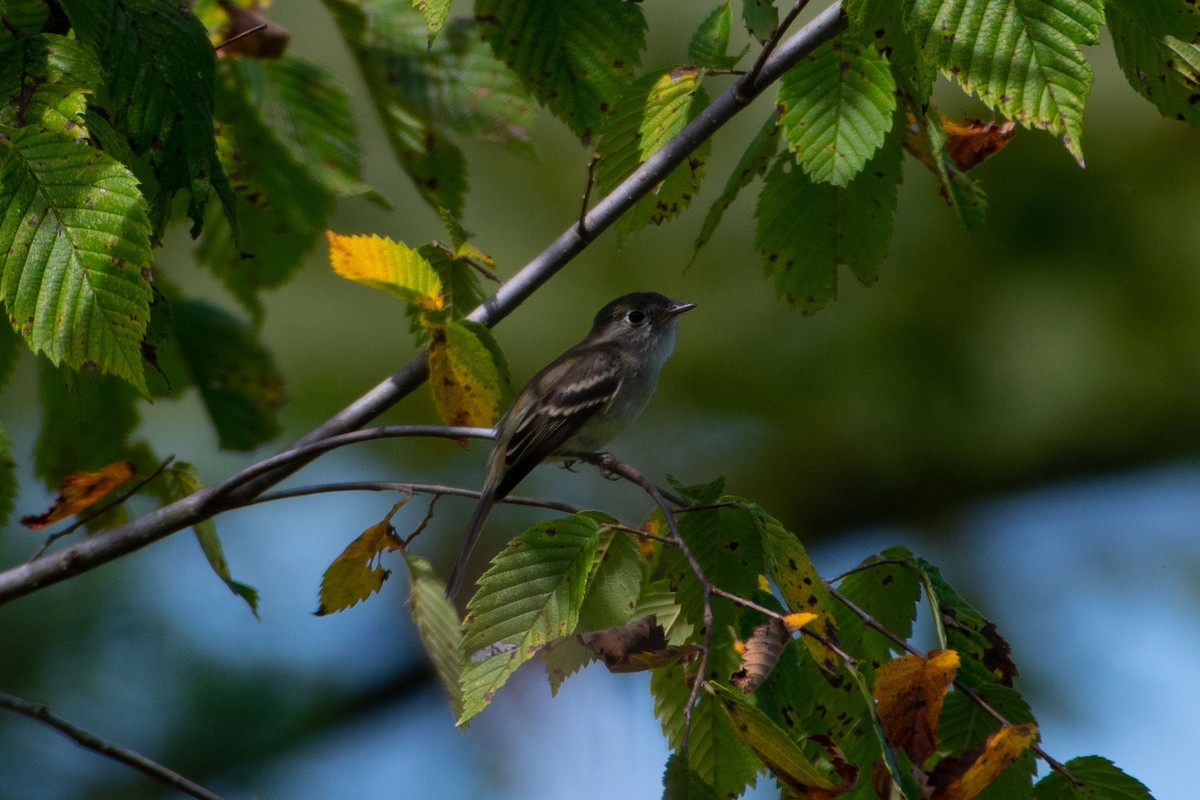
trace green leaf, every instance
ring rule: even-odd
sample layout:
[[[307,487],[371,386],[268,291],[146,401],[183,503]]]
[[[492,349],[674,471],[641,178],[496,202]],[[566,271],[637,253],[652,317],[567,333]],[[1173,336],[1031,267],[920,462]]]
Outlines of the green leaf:
[[[1066,147],[1082,166],[1081,132],[1084,103],[1094,74],[1078,47],[1098,43],[1098,27],[1104,19],[1103,0],[913,0],[909,23],[925,38],[942,72],[960,83],[964,90],[975,94],[987,105],[1030,129],[1044,129],[1060,135]]]
[[[732,22],[732,11],[730,2],[726,2],[716,8],[701,24],[693,36],[688,47],[688,59],[690,64],[697,67],[720,70],[732,69],[748,50],[748,44],[738,55],[730,55],[728,51]]]
[[[429,43],[433,42],[437,34],[444,25],[450,9],[450,0],[412,0],[412,6],[423,14],[429,30]]]
[[[446,596],[445,584],[425,558],[405,553],[405,560],[409,570],[410,585],[409,604],[418,633],[442,684],[448,694],[455,719],[462,713],[462,700],[460,684],[462,631],[456,609]]]
[[[717,699],[711,693],[701,692],[692,711],[686,763],[701,780],[714,788],[721,797],[737,797],[751,783],[763,766],[755,754],[738,735]],[[654,701],[654,712],[672,749],[680,750],[685,723],[684,711],[690,692],[692,675],[679,663],[652,671],[650,686]],[[722,667],[714,667],[710,657],[709,674],[711,680],[726,680],[730,670],[721,673]]]
[[[458,720],[461,725],[484,709],[514,670],[550,641],[574,632],[596,553],[599,523],[593,516],[579,514],[569,517],[541,522],[514,538],[497,557],[481,578],[478,590],[469,603],[462,648],[467,660],[461,676],[463,708]]]
[[[938,719],[937,733],[939,746],[944,752],[959,753],[981,744],[987,737],[1002,726],[997,720],[960,691],[951,691],[945,696],[941,713]],[[975,690],[989,706],[1014,724],[1037,723],[1027,701],[1016,689],[998,684],[980,684]]]
[[[0,294],[12,324],[35,352],[43,353],[54,363],[77,369],[96,369],[119,376],[146,394],[141,348],[149,315],[150,292],[149,277],[150,247],[146,207],[132,174],[110,156],[79,143],[68,134],[26,128],[10,132],[10,142],[0,167],[0,252],[7,253],[0,275]]]
[[[245,111],[255,114],[262,127],[296,167],[334,194],[340,196],[365,195],[386,205],[385,201],[362,179],[357,129],[347,96],[337,83],[334,76],[318,65],[288,56],[269,60],[233,59],[231,69],[235,74],[234,78],[245,99]]]
[[[905,22],[906,4],[892,0],[847,0],[844,5],[851,27],[860,41],[870,41],[878,53],[885,54],[899,89],[916,107],[923,108],[928,105],[937,68],[915,33]]]
[[[766,554],[770,575],[778,587],[789,609],[794,612],[812,612],[819,615],[807,627],[835,645],[839,642],[834,615],[836,604],[827,587],[813,565],[799,539],[756,505],[753,509]],[[803,636],[804,644],[827,680],[835,687],[841,685],[843,677],[839,658],[826,644],[810,636]]]
[[[214,51],[205,29],[193,13],[175,3],[158,0],[64,0],[60,3],[80,41],[96,49],[105,68],[106,83],[96,98],[115,128],[124,134],[135,152],[149,157],[159,181],[160,196],[151,200],[151,207],[163,212],[178,189],[187,189],[190,194],[188,214],[193,221],[192,236],[198,236],[211,190],[216,187],[228,213],[232,204],[214,147],[213,120]]]
[[[485,427],[492,425],[500,415],[509,387],[507,365],[491,331],[481,324],[465,319],[451,321],[434,333],[429,350],[430,386],[437,411],[446,424]]]
[[[868,45],[862,44],[852,34],[842,34],[819,47],[786,73],[780,81],[777,103],[783,110],[779,121],[786,139],[799,164],[814,182],[846,187],[883,144],[893,123],[896,105],[894,81],[887,62]]]
[[[640,5],[609,0],[477,0],[474,13],[497,57],[515,72],[530,93],[585,141],[596,131],[608,110],[615,106],[627,81],[639,65],[646,24]]]
[[[1083,756],[1068,761],[1064,766],[1070,774],[1085,784],[1079,788],[1058,772],[1051,772],[1036,784],[1031,797],[1035,800],[1153,800],[1151,793],[1141,782],[1123,772],[1110,761],[1098,756]]]
[[[640,617],[635,615],[641,588],[646,576],[646,562],[637,544],[629,534],[620,531],[608,530],[601,533],[592,575],[588,578],[588,590],[580,610],[579,629],[587,631],[603,629],[622,625]]]
[[[563,683],[571,676],[590,663],[596,656],[589,650],[582,646],[575,637],[565,637],[549,643],[539,652],[546,670],[552,697],[556,696]]]
[[[765,43],[771,36],[779,23],[778,11],[775,6],[773,0],[742,0],[742,15],[748,32],[761,43]]]
[[[832,790],[838,786],[838,782],[832,780],[812,763],[802,749],[780,728],[759,710],[748,703],[744,696],[720,684],[712,686],[718,700],[744,742],[751,747],[777,780],[789,791],[798,796],[805,796],[810,788]]]
[[[138,426],[139,416],[136,407],[138,396],[128,384],[113,377],[90,372],[76,373],[39,361],[42,423],[34,456],[34,472],[51,488],[56,488],[66,475],[81,470],[93,470],[110,463],[123,460],[131,461],[143,471],[156,460],[145,442],[128,443],[127,439]]]
[[[669,757],[663,778],[664,788],[663,800],[720,800],[720,795],[693,770],[689,768],[685,752],[674,751]]]
[[[221,309],[203,301],[188,300],[172,303],[174,334],[182,361],[193,384],[198,388],[205,407],[216,429],[220,446],[225,449],[244,451],[251,450],[271,440],[281,429],[277,414],[283,403],[283,379],[276,369],[272,356],[259,340],[255,329]]]
[[[3,11],[3,22],[9,31],[19,36],[31,36],[43,30],[49,15],[49,8],[45,0],[5,0],[2,7]]]
[[[452,318],[457,319],[464,317],[484,301],[487,296],[483,289],[477,269],[465,258],[454,257],[442,248],[432,244],[425,244],[416,250],[433,269],[440,280],[442,296],[445,307],[450,311]]]
[[[258,594],[256,590],[233,579],[218,536],[214,520],[210,518],[194,524],[193,530],[204,554],[212,570],[235,594],[246,602],[254,616],[258,619]],[[180,500],[201,490],[202,486],[196,470],[192,463],[178,462],[166,470],[164,476],[167,488],[168,501]]]
[[[1104,5],[1116,55],[1129,83],[1165,116],[1184,120],[1194,126],[1200,125],[1200,105],[1195,101],[1200,89],[1200,48],[1196,43],[1200,37],[1200,19],[1186,4],[1156,0],[1113,0]]]
[[[318,241],[334,208],[334,193],[317,177],[293,160],[280,139],[282,132],[271,129],[247,94],[241,82],[243,60],[224,59],[220,66],[217,99],[218,114],[222,122],[218,132],[221,160],[225,165],[236,192],[237,231],[228,222],[228,215],[217,209],[210,210],[197,254],[201,262],[208,265],[241,304],[256,315],[262,313],[257,296],[258,290],[277,287],[288,281]]]
[[[911,636],[921,597],[921,583],[918,575],[914,570],[900,564],[876,563],[891,560],[906,560],[912,555],[900,547],[866,559],[862,563],[863,568],[845,577],[837,587],[839,592],[897,636],[906,640]],[[868,677],[885,661],[890,659],[894,645],[881,634],[868,627],[858,615],[846,609],[841,609],[838,615],[843,646],[860,660],[860,667]]]
[[[917,133],[926,152],[932,154],[934,170],[942,185],[942,193],[948,203],[968,230],[976,230],[982,226],[986,218],[987,198],[979,183],[957,167],[946,150],[947,139],[940,116],[931,107],[917,119]]]
[[[19,128],[28,126],[41,127],[78,138],[87,135],[84,119],[88,95],[96,90],[103,69],[94,51],[70,37],[42,34],[25,38],[0,41],[0,124]]]
[[[631,84],[601,128],[597,148],[600,158],[596,171],[596,193],[600,196],[606,195],[679,132],[687,122],[709,103],[701,84],[702,72],[695,68],[680,68],[664,74],[655,73],[644,76]],[[622,241],[630,234],[650,223],[658,224],[677,215],[687,206],[698,189],[711,148],[707,141],[690,154],[687,161],[674,169],[655,191],[643,197],[623,216],[618,225]]]
[[[747,186],[756,178],[764,174],[770,166],[778,147],[779,129],[776,116],[773,112],[767,119],[763,126],[751,141],[731,173],[721,193],[714,201],[706,216],[701,230],[695,242],[693,260],[700,250],[711,238],[726,211],[736,199],[741,190]]]
[[[765,271],[774,281],[777,293],[806,314],[812,314],[836,297],[839,266],[847,266],[863,284],[872,285],[877,279],[890,242],[901,166],[901,149],[898,141],[888,141],[847,187],[815,183],[796,166],[790,153],[781,154],[767,175],[757,206],[756,246],[762,255]]]

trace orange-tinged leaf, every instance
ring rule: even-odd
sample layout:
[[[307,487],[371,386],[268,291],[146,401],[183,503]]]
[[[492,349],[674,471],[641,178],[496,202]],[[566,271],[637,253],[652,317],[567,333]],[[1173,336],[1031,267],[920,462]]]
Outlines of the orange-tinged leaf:
[[[953,681],[959,664],[958,654],[952,650],[933,650],[927,659],[917,655],[906,655],[887,662],[879,670],[874,690],[879,718],[890,744],[905,750],[914,764],[919,765],[937,750],[937,724],[946,692]]]
[[[983,121],[965,117],[961,123],[955,122],[942,114],[941,121],[946,138],[945,149],[958,171],[966,172],[1000,152],[1016,132],[1016,125],[1012,120],[999,123]],[[913,114],[909,112],[909,129],[905,139],[905,148],[936,175],[938,171],[933,155],[929,152]]]
[[[498,363],[498,352],[487,329],[475,323],[459,320],[432,329],[428,359],[430,374],[430,385],[439,415],[447,425],[490,427],[499,416],[507,378],[505,365]]]
[[[943,759],[931,777],[936,788],[932,800],[971,800],[996,780],[1006,767],[1019,757],[1037,738],[1037,727],[1032,724],[1004,726],[988,737],[981,751],[972,759],[969,753],[958,759]]]
[[[326,569],[321,583],[317,616],[322,616],[349,608],[378,591],[390,573],[377,562],[382,553],[402,548],[403,543],[391,524],[391,517],[407,502],[407,498],[395,504],[384,519],[362,532]]]
[[[39,530],[87,508],[107,494],[113,489],[136,474],[136,469],[133,464],[127,461],[119,461],[110,464],[97,471],[92,472],[82,471],[71,474],[64,478],[59,488],[59,494],[49,508],[41,514],[22,517],[20,521],[22,525],[33,530]]]
[[[417,250],[387,238],[374,235],[342,235],[327,230],[331,266],[338,275],[371,287],[387,291],[421,310],[436,311],[443,308],[443,291],[441,282],[435,270]]]

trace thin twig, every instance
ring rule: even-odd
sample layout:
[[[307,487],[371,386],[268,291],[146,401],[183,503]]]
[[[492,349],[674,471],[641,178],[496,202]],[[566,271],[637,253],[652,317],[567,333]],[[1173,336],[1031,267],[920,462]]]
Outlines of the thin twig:
[[[269,26],[265,23],[261,23],[224,40],[214,46],[214,50],[219,50],[243,38],[265,29]]]
[[[0,691],[0,706],[53,728],[85,748],[133,768],[164,784],[201,800],[224,800],[221,796],[134,751],[103,739],[70,723],[49,711],[47,707]]]
[[[415,529],[403,540],[406,546],[410,544],[419,535],[426,529],[433,517],[436,504],[444,495],[440,494],[434,494],[430,499],[426,512],[422,519]]]
[[[591,194],[594,187],[595,173],[595,168],[601,158],[600,152],[593,152],[589,160],[587,170],[587,179],[584,192],[582,196],[580,212],[577,227],[578,234],[582,237],[587,233],[586,220]]]
[[[690,734],[692,715],[707,666],[712,646],[713,628],[713,616],[711,602],[713,587],[698,560],[682,536],[673,512],[662,492],[655,484],[647,479],[634,466],[621,462],[606,453],[598,456],[594,462],[607,471],[625,478],[642,488],[662,511],[673,544],[681,550],[702,588],[702,622],[704,629],[704,644],[697,662],[697,669],[684,711],[685,727],[680,744],[680,750],[686,750]]]
[[[776,48],[784,35],[796,18],[807,5],[810,0],[798,0],[772,32],[770,37],[764,44],[754,64],[744,77],[738,81],[733,88],[740,91],[739,86],[743,84],[747,87],[753,87],[769,58]]]
[[[889,629],[839,591],[830,587],[831,595],[844,605],[853,613],[860,617],[866,625],[882,635],[898,647],[914,655],[923,656],[921,652]],[[953,683],[956,689],[1003,725],[1010,726],[1014,724],[993,708],[973,689],[962,681],[956,678]],[[1077,786],[1082,786],[1083,782],[1071,774],[1062,763],[1051,756],[1036,742],[1032,742],[1029,747],[1049,766]]]
[[[78,517],[73,524],[62,530],[48,536],[41,545],[26,561],[31,561],[41,556],[50,546],[53,542],[69,535],[93,519],[123,503],[139,491],[165,470],[173,461],[176,456],[170,455],[152,472],[129,489],[104,505],[92,509],[90,513]]]
[[[364,491],[377,492],[406,492],[436,496],[452,496],[479,499],[480,490],[448,485],[383,481],[358,481],[311,485],[279,490],[263,494],[245,504],[246,506],[280,500],[338,492]],[[521,496],[506,496],[501,503],[541,508],[569,513],[579,513],[582,508],[557,501]]]

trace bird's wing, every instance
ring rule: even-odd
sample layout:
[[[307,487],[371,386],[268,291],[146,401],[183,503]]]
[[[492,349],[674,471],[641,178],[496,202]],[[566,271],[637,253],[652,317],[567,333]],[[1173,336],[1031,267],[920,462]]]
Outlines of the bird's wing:
[[[589,368],[581,377],[577,366],[562,358],[530,382],[530,386],[515,403],[508,423],[515,426],[507,441],[504,453],[507,472],[497,495],[504,496],[539,463],[553,455],[593,417],[612,402],[621,385],[620,360],[609,350],[597,350],[593,348],[587,354]],[[564,377],[572,374],[576,376],[569,380]]]

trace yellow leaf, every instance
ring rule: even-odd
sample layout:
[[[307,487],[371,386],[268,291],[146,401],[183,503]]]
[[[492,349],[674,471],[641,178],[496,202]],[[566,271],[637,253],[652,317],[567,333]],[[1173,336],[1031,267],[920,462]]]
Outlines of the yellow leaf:
[[[959,662],[958,654],[952,650],[933,650],[927,659],[917,655],[906,655],[887,662],[879,670],[874,691],[880,722],[890,743],[905,750],[914,764],[919,765],[937,750],[937,721],[941,711],[945,695],[954,678]]]
[[[396,533],[390,521],[395,512],[408,501],[403,499],[395,505],[383,520],[362,532],[326,569],[321,583],[317,616],[322,616],[349,608],[379,590],[390,572],[378,564],[378,557],[384,552],[401,548],[403,543]]]
[[[971,800],[995,781],[1006,767],[1021,755],[1037,737],[1037,728],[1034,724],[1006,725],[989,736],[981,752],[968,765],[965,757],[960,763],[961,770],[956,773],[948,783],[940,764],[938,772],[942,772],[938,783],[945,787],[934,793],[934,800]]]
[[[432,329],[429,353],[430,384],[436,407],[443,421],[449,425],[489,427],[498,419],[507,378],[506,369],[488,330],[481,325],[460,320]]]
[[[804,627],[807,623],[819,618],[819,614],[812,612],[795,612],[784,617],[783,623],[789,631],[794,632],[799,630]]]
[[[136,474],[136,469],[133,464],[127,461],[113,462],[97,471],[91,472],[84,471],[73,473],[64,478],[59,488],[59,494],[48,510],[39,515],[32,515],[21,518],[21,524],[33,530],[39,530],[87,508],[107,494],[113,489]]]
[[[437,311],[443,308],[442,284],[435,270],[418,251],[404,244],[376,235],[363,235],[345,236],[327,230],[331,266],[338,275],[374,288],[381,289],[399,297],[406,302],[422,310]]]

